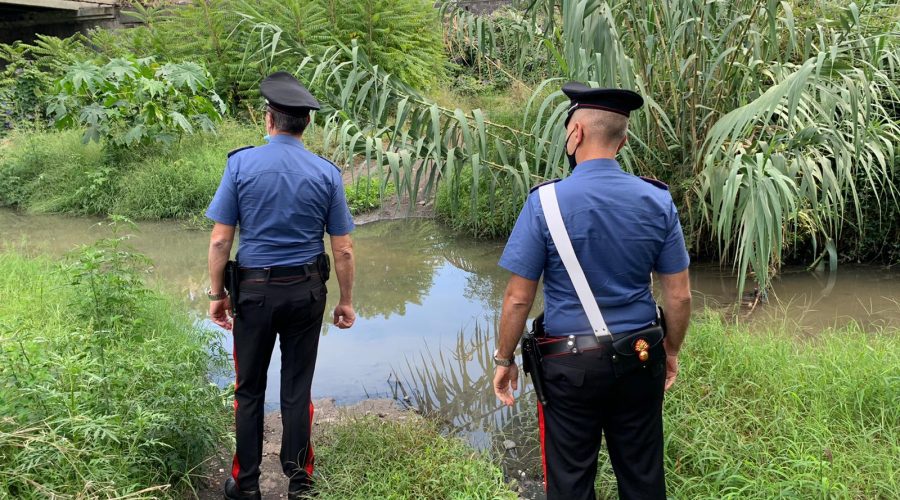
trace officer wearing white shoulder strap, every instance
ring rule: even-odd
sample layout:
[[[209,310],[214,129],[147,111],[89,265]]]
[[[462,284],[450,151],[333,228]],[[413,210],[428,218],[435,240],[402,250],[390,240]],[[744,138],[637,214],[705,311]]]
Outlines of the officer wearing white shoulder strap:
[[[499,263],[512,273],[503,303],[493,391],[502,402],[511,406],[519,377],[513,356],[543,274],[545,311],[534,324],[540,361],[530,369],[533,378],[538,370],[544,393],[538,411],[546,492],[549,499],[593,499],[599,449],[604,435],[621,499],[664,499],[662,406],[664,391],[673,386],[678,370],[678,355],[688,326],[691,303],[688,269],[689,261],[677,212],[665,183],[635,176],[622,170],[614,157],[625,144],[629,114],[643,105],[643,99],[633,91],[617,89],[593,89],[573,81],[562,88],[572,102],[566,121],[566,153],[573,172],[565,180],[548,183],[527,198]],[[661,286],[665,317],[661,313],[651,293],[651,272],[655,272]]]

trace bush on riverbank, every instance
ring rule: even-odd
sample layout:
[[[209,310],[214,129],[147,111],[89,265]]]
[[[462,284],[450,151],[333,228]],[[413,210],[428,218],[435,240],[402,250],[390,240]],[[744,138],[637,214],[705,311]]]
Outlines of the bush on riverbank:
[[[200,464],[213,452],[224,436],[229,414],[220,390],[209,382],[207,374],[218,358],[211,353],[212,334],[196,329],[186,315],[167,299],[142,287],[135,258],[115,239],[81,250],[66,268],[42,259],[33,260],[10,254],[0,254],[0,464],[0,498],[44,498],[60,496],[82,498],[118,497],[133,494],[143,497],[167,497],[191,486]]]
[[[219,184],[225,166],[227,153],[234,148],[262,143],[262,131],[256,127],[230,121],[222,124],[217,134],[198,134],[187,136],[169,146],[157,145],[109,154],[97,143],[82,143],[80,131],[15,132],[4,142],[0,143],[0,204],[39,213],[62,213],[78,215],[118,215],[134,219],[175,219],[204,221],[203,215]],[[381,206],[380,180],[373,178],[359,178],[355,187],[349,184],[345,189],[352,213],[361,213]],[[321,155],[321,134],[315,127],[304,133],[304,146]],[[394,196],[396,189],[389,181],[384,191],[384,197]]]
[[[435,424],[426,420],[384,421],[373,417],[347,421],[328,428],[316,441],[317,488],[318,498],[348,499],[391,498],[478,499],[517,498],[505,484],[500,468],[470,448],[460,439],[443,437]]]
[[[237,147],[261,142],[261,133],[254,127],[229,122],[222,124],[218,134],[198,134],[187,136],[169,146],[136,147],[120,154],[109,154],[97,143],[82,143],[80,130],[34,132],[16,131],[0,148],[0,203],[39,213],[64,213],[82,215],[101,215],[114,214],[143,219],[184,218],[202,215],[214,193],[224,168],[227,152]]]

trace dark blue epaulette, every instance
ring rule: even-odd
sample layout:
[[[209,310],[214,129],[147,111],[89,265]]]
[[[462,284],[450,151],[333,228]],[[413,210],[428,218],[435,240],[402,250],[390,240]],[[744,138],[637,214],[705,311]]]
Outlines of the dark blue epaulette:
[[[529,192],[532,193],[534,192],[541,187],[545,185],[557,182],[558,182],[562,179],[557,178],[556,179],[552,179],[538,184],[532,188]]]
[[[228,159],[234,155],[239,152],[248,149],[256,147],[252,145],[247,145],[249,146],[245,146],[237,148],[229,152],[227,155]]]
[[[333,166],[340,172],[343,170],[334,163],[326,158],[321,156],[322,155],[316,155],[318,156],[324,160],[329,163]]]
[[[639,176],[640,179],[653,185],[658,188],[665,190],[668,190],[668,185],[656,179],[654,179],[642,176]]]

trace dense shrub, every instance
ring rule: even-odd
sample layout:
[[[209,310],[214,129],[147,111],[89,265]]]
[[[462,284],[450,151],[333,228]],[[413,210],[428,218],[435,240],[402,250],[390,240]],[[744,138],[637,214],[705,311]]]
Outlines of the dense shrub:
[[[159,142],[172,142],[183,134],[190,134],[197,130],[211,133],[226,111],[224,104],[212,88],[213,82],[208,72],[198,64],[190,62],[158,64],[150,58],[140,59],[133,58],[113,58],[102,64],[88,60],[75,63],[66,67],[66,72],[57,84],[58,94],[49,100],[48,112],[52,114],[58,127],[84,130],[84,141],[103,141],[107,146],[122,147]]]
[[[327,48],[340,44],[349,45],[354,38],[369,59],[414,86],[421,88],[433,87],[443,77],[445,63],[438,12],[429,0],[355,0],[347,1],[325,0],[263,0],[256,2],[241,0],[194,0],[186,4],[152,8],[136,6],[134,15],[145,22],[142,26],[131,30],[95,31],[91,36],[102,52],[121,56],[125,50],[139,56],[151,56],[171,61],[191,60],[203,63],[214,75],[218,92],[241,112],[255,106],[245,98],[256,98],[258,82],[269,73],[279,69],[294,72],[306,55],[321,56]]]

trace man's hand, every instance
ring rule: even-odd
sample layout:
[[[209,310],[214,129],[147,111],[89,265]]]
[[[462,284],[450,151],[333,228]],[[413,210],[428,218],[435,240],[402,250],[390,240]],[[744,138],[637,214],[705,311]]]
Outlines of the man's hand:
[[[231,315],[232,308],[229,296],[223,299],[210,302],[209,314],[212,321],[217,325],[227,330],[232,330],[233,323]]]
[[[355,312],[351,304],[339,304],[334,308],[333,319],[333,324],[341,329],[346,329],[351,327],[355,322]]]
[[[495,368],[494,382],[493,380],[494,391],[498,399],[504,404],[511,407],[514,403],[513,391],[518,389],[518,368],[515,363],[507,367],[499,366]]]
[[[678,359],[677,354],[666,354],[666,370],[665,391],[669,390],[675,382],[677,376],[678,370]]]

